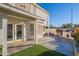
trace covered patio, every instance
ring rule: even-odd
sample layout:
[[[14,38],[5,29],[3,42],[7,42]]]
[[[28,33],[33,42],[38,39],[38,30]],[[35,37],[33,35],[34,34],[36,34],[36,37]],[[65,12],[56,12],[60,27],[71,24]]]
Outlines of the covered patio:
[[[15,53],[23,49],[25,49],[29,47],[31,47],[35,44],[35,40],[28,40],[26,41],[22,41],[11,43],[8,44],[7,46],[8,46],[7,50],[8,54],[9,55],[13,53]]]
[[[12,47],[12,48],[16,46],[16,47],[19,46],[28,45],[30,43],[31,44],[35,44],[36,42],[36,21],[37,17],[24,11],[18,9],[11,6],[6,6],[8,5],[2,4],[0,4],[0,24],[1,24],[0,28],[0,32],[2,35],[1,34],[0,38],[2,41],[3,48],[3,52],[2,55],[8,55],[8,50],[7,49]],[[5,7],[3,6],[5,5]]]
[[[25,48],[27,48],[32,45],[35,44],[35,35],[34,31],[35,27],[34,29],[35,25],[35,20],[28,18],[25,20],[26,19],[22,19],[11,17],[9,17],[7,23],[8,21],[7,30],[7,51],[8,55],[15,52],[19,51]]]

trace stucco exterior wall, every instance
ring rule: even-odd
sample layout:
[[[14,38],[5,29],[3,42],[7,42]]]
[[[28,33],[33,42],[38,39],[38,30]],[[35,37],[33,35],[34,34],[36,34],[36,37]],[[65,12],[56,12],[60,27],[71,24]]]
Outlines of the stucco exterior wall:
[[[44,26],[47,26],[48,22],[47,24],[48,20],[48,14],[40,9],[38,8],[36,8],[36,15],[42,18]]]
[[[41,17],[42,21],[43,19],[43,24],[44,26],[48,26],[48,13],[40,7],[37,6],[37,4],[29,3],[18,3],[12,4],[14,3],[10,4],[12,3],[9,4],[12,5],[16,7],[26,11],[35,15],[39,17]]]
[[[57,33],[56,30],[58,30],[54,28],[50,28],[49,31],[51,33],[57,35]]]
[[[62,32],[62,37],[72,39],[71,34],[70,32]],[[69,37],[66,36],[69,35]]]
[[[10,5],[14,6],[23,10],[28,11],[26,12],[31,12],[31,4],[29,3],[10,3]]]
[[[36,29],[37,35],[36,34],[37,38],[42,38],[43,36],[43,26],[42,22],[41,22],[37,20],[36,19],[37,25],[36,23],[37,27],[37,31]]]

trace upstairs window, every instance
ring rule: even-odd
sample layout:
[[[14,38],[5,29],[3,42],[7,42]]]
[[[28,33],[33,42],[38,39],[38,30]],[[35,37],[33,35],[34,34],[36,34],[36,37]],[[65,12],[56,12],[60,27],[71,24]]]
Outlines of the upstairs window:
[[[30,35],[34,36],[34,24],[30,24]]]
[[[21,5],[22,8],[25,8],[25,5]]]

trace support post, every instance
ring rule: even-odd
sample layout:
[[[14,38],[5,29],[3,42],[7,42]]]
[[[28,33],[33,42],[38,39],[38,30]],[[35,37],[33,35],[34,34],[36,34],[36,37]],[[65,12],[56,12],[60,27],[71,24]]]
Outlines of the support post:
[[[49,26],[50,28],[49,21],[49,14],[48,17],[48,37],[49,35]]]
[[[34,31],[35,43],[36,44],[38,44],[37,35],[37,21],[35,19]]]
[[[2,50],[3,48],[2,52],[3,57],[4,56],[8,55],[7,50],[7,16],[1,16],[2,18],[2,42],[3,47]]]
[[[25,42],[26,39],[26,24],[23,24],[23,28],[24,26],[23,31],[23,36]]]
[[[17,24],[15,24],[14,27],[14,44],[15,46],[15,42],[17,39]]]
[[[13,24],[13,42],[15,42],[15,24]]]

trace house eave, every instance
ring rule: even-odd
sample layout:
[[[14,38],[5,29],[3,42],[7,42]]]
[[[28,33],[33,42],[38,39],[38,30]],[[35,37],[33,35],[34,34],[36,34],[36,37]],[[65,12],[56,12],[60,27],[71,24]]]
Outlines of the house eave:
[[[38,19],[40,18],[36,16],[29,13],[25,12],[13,7],[14,6],[12,6],[8,4],[2,4],[1,2],[0,7],[1,8],[3,8],[10,11],[10,12],[14,12],[18,14],[24,15],[26,17],[30,17],[34,19]]]

